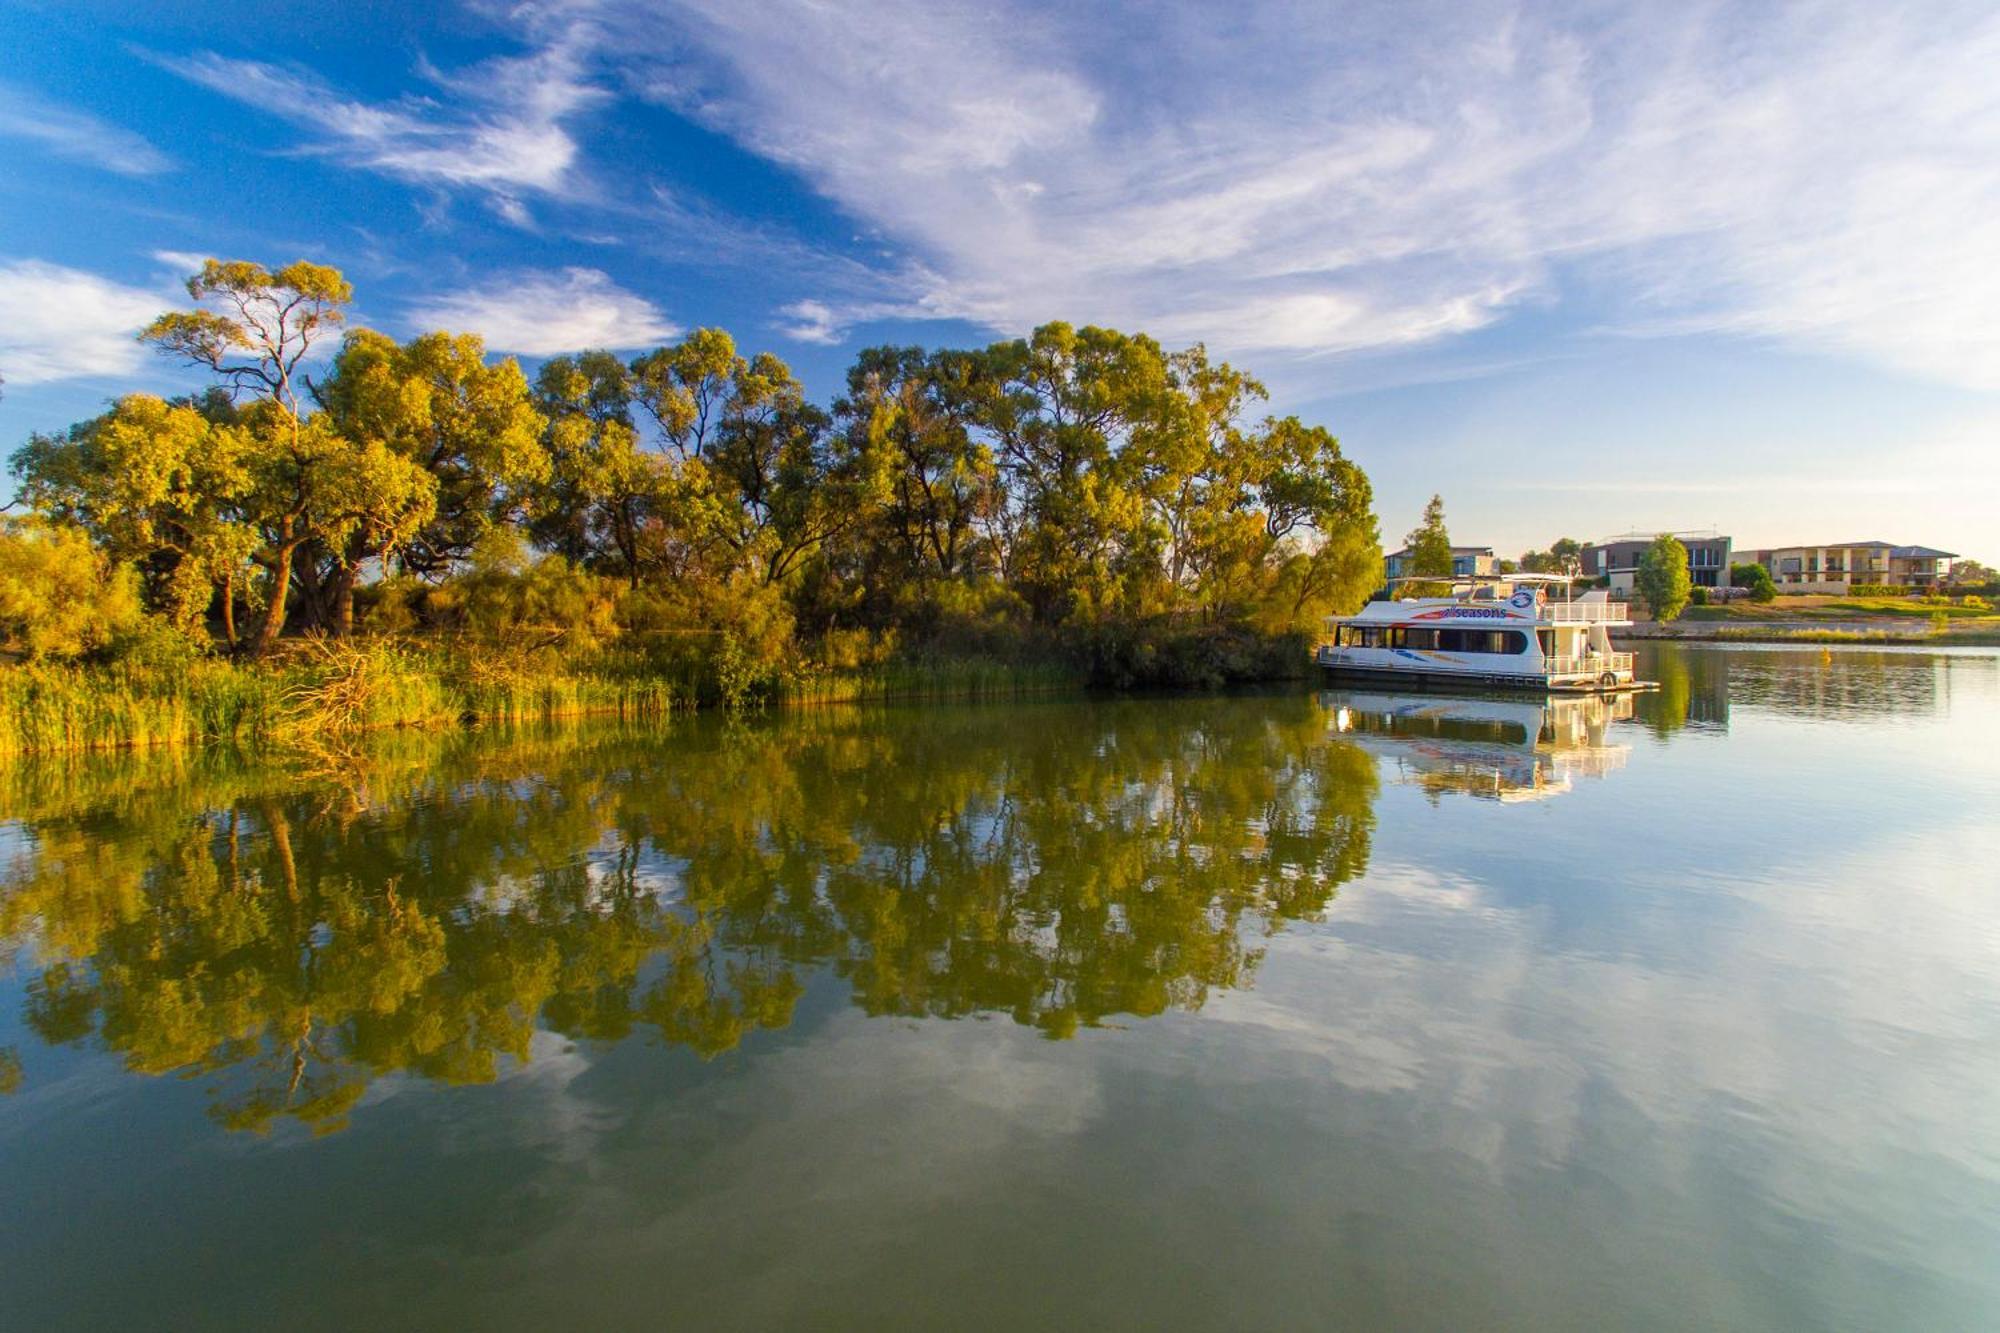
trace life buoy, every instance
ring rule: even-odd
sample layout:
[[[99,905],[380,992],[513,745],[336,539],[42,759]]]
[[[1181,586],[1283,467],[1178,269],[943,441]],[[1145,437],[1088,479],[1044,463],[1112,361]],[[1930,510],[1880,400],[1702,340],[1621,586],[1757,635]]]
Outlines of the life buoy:
[[[1612,688],[1616,686],[1618,682],[1616,674],[1610,671],[1606,671],[1600,677],[1600,685],[1605,688]]]

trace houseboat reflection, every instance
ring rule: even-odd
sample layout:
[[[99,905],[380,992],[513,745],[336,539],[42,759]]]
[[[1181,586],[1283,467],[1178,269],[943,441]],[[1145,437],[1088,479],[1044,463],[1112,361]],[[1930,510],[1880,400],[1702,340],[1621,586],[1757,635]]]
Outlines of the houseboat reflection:
[[[1425,694],[1325,691],[1319,696],[1336,733],[1391,763],[1398,781],[1421,787],[1434,797],[1453,792],[1503,802],[1536,800],[1567,792],[1577,778],[1599,778],[1624,766],[1631,747],[1608,739],[1610,724],[1633,717],[1634,701],[1630,695],[1554,697],[1539,701]]]

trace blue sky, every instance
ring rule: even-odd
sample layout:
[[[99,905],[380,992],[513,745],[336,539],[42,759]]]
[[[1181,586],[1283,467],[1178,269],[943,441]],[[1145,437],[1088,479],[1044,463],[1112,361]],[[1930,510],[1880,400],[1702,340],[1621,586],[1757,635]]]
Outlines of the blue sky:
[[[1146,330],[1173,346],[1200,339],[1266,380],[1275,407],[1328,425],[1375,479],[1385,540],[1396,545],[1431,490],[1444,493],[1454,538],[1514,552],[1557,536],[1717,526],[1745,545],[1886,538],[2000,561],[2000,15],[1990,3],[1694,4],[1264,3],[1124,6],[891,0],[456,0],[328,5],[0,0],[0,443],[66,424],[134,386],[169,392],[194,382],[131,341],[201,255],[332,262],[357,284],[356,320],[402,335],[437,326],[475,329],[527,361],[579,346],[641,347],[710,323],[788,359],[825,399],[858,348],[878,341],[977,344],[1057,318]]]

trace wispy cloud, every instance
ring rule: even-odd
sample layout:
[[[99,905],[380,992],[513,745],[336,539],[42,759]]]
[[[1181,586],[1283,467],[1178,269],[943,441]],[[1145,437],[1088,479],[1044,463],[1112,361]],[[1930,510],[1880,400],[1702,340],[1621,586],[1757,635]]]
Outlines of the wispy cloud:
[[[154,56],[158,64],[199,85],[302,128],[312,136],[305,150],[415,183],[482,190],[504,218],[526,222],[522,193],[558,194],[573,188],[579,148],[567,122],[606,97],[585,78],[580,56],[590,41],[589,28],[571,24],[562,35],[524,55],[496,57],[453,72],[425,66],[422,72],[437,94],[374,104],[350,98],[309,70],[203,52],[187,56]]]
[[[169,171],[174,163],[143,136],[80,111],[56,105],[19,89],[0,83],[0,137],[33,143],[50,153],[128,176],[145,176]]]
[[[571,267],[556,273],[532,272],[502,277],[478,287],[437,296],[414,305],[407,316],[417,326],[479,332],[492,349],[542,357],[591,348],[635,348],[670,340],[680,331],[649,301],[617,286],[605,273],[594,269]]]
[[[175,300],[172,293],[124,285],[85,271],[33,260],[0,263],[0,374],[15,387],[69,378],[127,376],[141,369],[146,351],[135,339],[136,332]]]
[[[1544,5],[1527,10],[1384,2],[1330,7],[1299,0],[1126,13],[1035,4],[952,5],[915,0],[645,3],[603,0],[586,10],[610,60],[649,95],[799,171],[845,210],[908,251],[909,300],[918,308],[1013,329],[1059,315],[1112,321],[1231,346],[1325,353],[1412,343],[1464,332],[1582,285],[1616,325],[1674,320],[1680,327],[1779,337],[1962,383],[2000,386],[2000,265],[2000,126],[2000,16],[1987,4],[1939,0],[1865,7],[1807,2],[1765,7]]]

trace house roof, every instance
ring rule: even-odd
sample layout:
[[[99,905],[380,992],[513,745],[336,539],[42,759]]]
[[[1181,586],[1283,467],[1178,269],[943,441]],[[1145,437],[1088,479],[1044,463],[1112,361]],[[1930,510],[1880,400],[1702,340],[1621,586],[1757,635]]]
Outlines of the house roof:
[[[1893,558],[1918,559],[1957,559],[1957,554],[1922,546],[1903,546],[1893,548],[1891,554]]]
[[[1494,548],[1487,546],[1454,546],[1450,547],[1451,554],[1455,556],[1466,555],[1493,555]],[[1392,558],[1410,555],[1410,549],[1406,547],[1395,551],[1386,553],[1386,558]]]

